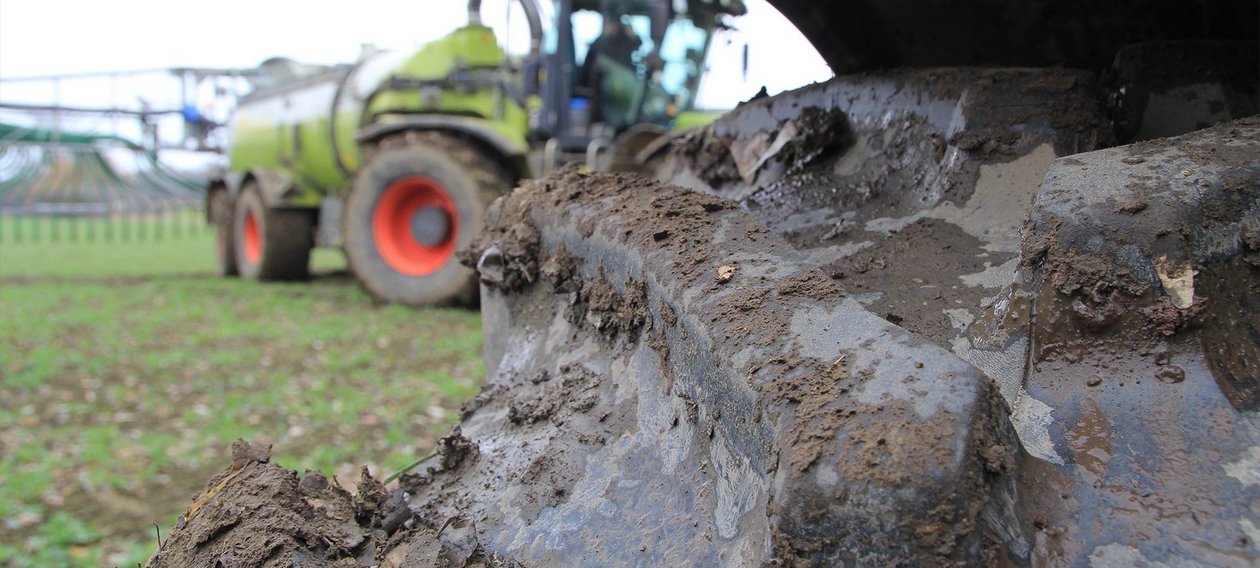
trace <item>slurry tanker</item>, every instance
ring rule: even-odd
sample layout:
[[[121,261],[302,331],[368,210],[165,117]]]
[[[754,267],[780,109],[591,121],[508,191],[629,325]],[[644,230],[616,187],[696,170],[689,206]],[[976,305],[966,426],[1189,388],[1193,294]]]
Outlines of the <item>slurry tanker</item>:
[[[232,122],[228,172],[212,180],[207,195],[207,219],[215,225],[218,273],[267,280],[297,279],[306,276],[311,249],[318,244],[343,248],[354,276],[378,299],[414,305],[471,302],[478,292],[470,270],[456,262],[454,254],[477,234],[486,206],[521,180],[540,175],[564,163],[581,162],[597,168],[634,168],[637,154],[672,129],[682,129],[712,120],[717,114],[694,109],[709,44],[726,17],[746,12],[740,0],[673,2],[638,0],[561,0],[544,7],[536,0],[518,0],[529,29],[530,49],[524,57],[509,58],[492,28],[482,25],[480,0],[471,0],[468,24],[412,52],[367,53],[354,64],[319,69],[277,57],[262,64],[258,89],[240,101]]]

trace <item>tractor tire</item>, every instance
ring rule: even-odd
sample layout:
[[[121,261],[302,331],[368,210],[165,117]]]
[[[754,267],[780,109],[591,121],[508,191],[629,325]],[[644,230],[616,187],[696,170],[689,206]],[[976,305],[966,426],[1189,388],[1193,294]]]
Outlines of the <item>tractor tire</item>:
[[[461,141],[435,133],[411,132],[381,141],[356,177],[344,209],[345,251],[351,271],[367,291],[380,300],[414,306],[437,304],[475,305],[479,290],[472,270],[458,263],[456,252],[467,247],[481,230],[484,212],[492,201],[511,187],[512,179],[494,160]]]
[[[313,246],[313,223],[311,215],[306,210],[271,208],[266,207],[256,186],[252,184],[246,184],[237,200],[234,218],[234,245],[236,264],[241,277],[259,280],[294,280],[307,278],[311,250]]]
[[[229,193],[225,190],[218,190],[210,197],[210,216],[215,230],[215,274],[222,277],[234,277],[239,275],[236,252],[235,235],[233,224],[234,217],[233,204]]]

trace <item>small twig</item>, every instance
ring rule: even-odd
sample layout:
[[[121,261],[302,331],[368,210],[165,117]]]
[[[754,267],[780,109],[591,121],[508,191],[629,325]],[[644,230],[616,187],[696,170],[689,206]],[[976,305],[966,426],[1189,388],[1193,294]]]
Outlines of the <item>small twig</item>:
[[[406,466],[400,470],[392,474],[383,480],[382,484],[387,485],[402,475],[408,472],[436,456],[438,452],[434,452],[425,456]]]
[[[443,532],[458,518],[458,515],[448,517],[438,530],[436,534],[439,538]]]
[[[158,546],[158,553],[160,553],[163,549],[164,544],[161,537],[160,528],[157,523],[153,523],[155,530],[157,538]]]

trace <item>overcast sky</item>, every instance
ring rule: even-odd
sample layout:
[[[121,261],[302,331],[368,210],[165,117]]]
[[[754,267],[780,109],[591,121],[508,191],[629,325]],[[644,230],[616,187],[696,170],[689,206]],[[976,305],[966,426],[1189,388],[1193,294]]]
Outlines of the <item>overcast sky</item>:
[[[0,78],[175,67],[252,68],[271,56],[285,56],[308,63],[348,63],[357,57],[363,44],[392,49],[408,49],[441,36],[467,21],[465,0],[357,0],[353,2],[320,2],[289,0],[220,0],[212,2],[184,2],[176,0],[0,0]],[[740,32],[730,41],[719,41],[710,60],[712,75],[700,94],[702,107],[729,107],[752,96],[763,84],[773,93],[829,78],[830,72],[816,52],[782,16],[762,0],[748,0],[749,15],[734,21]],[[63,82],[59,88],[61,104],[99,107],[114,106],[135,107],[141,95],[159,108],[178,104],[178,85],[160,75],[108,84],[102,80]],[[52,102],[51,84],[0,83],[0,102]],[[501,25],[510,0],[484,0],[483,13],[491,26]],[[745,83],[739,68],[743,42],[750,43],[749,77]],[[513,44],[527,41],[523,34],[515,34]]]

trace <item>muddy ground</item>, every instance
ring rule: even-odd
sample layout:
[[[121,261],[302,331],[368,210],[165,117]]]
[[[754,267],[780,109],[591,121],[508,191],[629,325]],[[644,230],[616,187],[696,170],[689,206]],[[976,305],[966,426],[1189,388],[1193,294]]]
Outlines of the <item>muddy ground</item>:
[[[6,512],[0,531],[0,566],[136,566],[156,549],[156,523],[164,537],[206,481],[228,461],[230,443],[241,436],[274,446],[275,460],[288,467],[320,469],[344,479],[357,472],[359,462],[392,472],[428,450],[456,419],[460,402],[476,393],[482,379],[480,317],[465,310],[432,310],[422,313],[377,305],[346,276],[329,276],[294,285],[267,286],[211,277],[209,256],[213,242],[209,237],[182,241],[111,243],[2,243],[0,250],[0,391],[0,509]],[[114,277],[63,276],[38,270],[23,257],[27,246],[56,250],[58,260],[142,253],[153,263],[145,273]],[[161,260],[166,256],[194,257],[187,269]],[[8,276],[27,269],[27,277]]]

